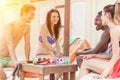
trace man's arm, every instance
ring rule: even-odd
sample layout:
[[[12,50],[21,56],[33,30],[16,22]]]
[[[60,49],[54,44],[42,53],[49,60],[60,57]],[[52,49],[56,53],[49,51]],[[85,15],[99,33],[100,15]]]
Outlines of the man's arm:
[[[81,55],[88,54],[96,54],[100,52],[104,52],[107,48],[108,45],[110,41],[110,33],[108,28],[107,30],[102,33],[100,41],[98,43],[95,48],[92,48],[87,50],[83,50],[75,53],[76,56],[80,55],[81,53]]]
[[[28,61],[30,57],[30,26],[28,25],[24,27],[27,27],[27,31],[28,30],[24,36],[25,45],[24,49],[25,47],[25,52],[26,60]]]
[[[100,40],[96,46],[93,50],[93,53],[96,54],[100,52],[104,52],[107,48],[110,41],[110,32],[108,28],[106,31],[105,30],[101,36],[101,39]]]
[[[17,61],[17,58],[15,52],[15,45],[13,39],[13,35],[12,31],[13,33],[12,29],[13,31],[12,26],[14,25],[11,24],[9,24],[5,26],[5,38],[8,49],[10,56],[11,57],[13,61]]]

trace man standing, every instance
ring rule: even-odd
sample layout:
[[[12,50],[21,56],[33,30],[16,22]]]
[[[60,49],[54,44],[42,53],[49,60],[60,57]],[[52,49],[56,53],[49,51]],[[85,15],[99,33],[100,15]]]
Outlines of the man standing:
[[[34,6],[30,4],[27,4],[23,6],[20,13],[20,19],[12,22],[8,24],[4,27],[4,30],[2,36],[0,40],[0,80],[6,80],[6,76],[4,70],[3,72],[3,67],[15,67],[17,63],[24,63],[20,61],[19,62],[15,53],[15,49],[22,37],[24,37],[25,47],[24,45],[25,51],[26,60],[29,60],[30,54],[30,26],[29,24],[34,17],[35,13],[35,8]]]

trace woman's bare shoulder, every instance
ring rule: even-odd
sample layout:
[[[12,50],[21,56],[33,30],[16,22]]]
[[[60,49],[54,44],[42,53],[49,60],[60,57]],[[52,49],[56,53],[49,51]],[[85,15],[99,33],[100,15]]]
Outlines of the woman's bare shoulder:
[[[40,33],[43,34],[44,33],[45,34],[46,33],[47,35],[46,31],[47,33],[47,29],[46,24],[41,24],[40,29]]]
[[[120,26],[118,26],[116,25],[112,30],[111,28],[111,32],[117,33],[115,32],[120,32]]]
[[[120,35],[120,26],[116,26],[116,27],[110,30],[110,32],[111,36],[116,37]]]

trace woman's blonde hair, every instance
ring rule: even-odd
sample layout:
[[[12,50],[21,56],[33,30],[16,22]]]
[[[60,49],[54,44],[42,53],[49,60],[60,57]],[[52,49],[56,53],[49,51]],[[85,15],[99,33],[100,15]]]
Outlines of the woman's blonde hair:
[[[114,20],[115,24],[120,25],[120,2],[116,2],[115,5],[115,9],[114,16]]]

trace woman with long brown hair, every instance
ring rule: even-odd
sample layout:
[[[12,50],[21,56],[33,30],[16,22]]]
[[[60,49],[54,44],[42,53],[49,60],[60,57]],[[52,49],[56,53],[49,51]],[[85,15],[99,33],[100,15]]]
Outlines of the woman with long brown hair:
[[[39,38],[39,45],[37,50],[37,54],[38,56],[42,54],[47,54],[54,55],[58,57],[62,56],[61,55],[61,48],[59,42],[59,36],[60,32],[61,24],[60,14],[59,14],[58,10],[54,9],[51,9],[47,14],[46,21],[47,22],[40,27]],[[55,48],[52,46],[55,45]]]
[[[46,21],[47,22],[40,27],[39,37],[39,41],[38,48],[36,53],[36,57],[38,57],[38,58],[42,56],[52,56],[52,59],[57,58],[59,58],[63,56],[62,52],[62,48],[60,46],[60,40],[59,42],[60,35],[61,21],[60,15],[58,11],[59,10],[53,9],[51,9],[47,14]],[[55,80],[58,80],[59,76],[61,76],[60,74],[56,74]]]

